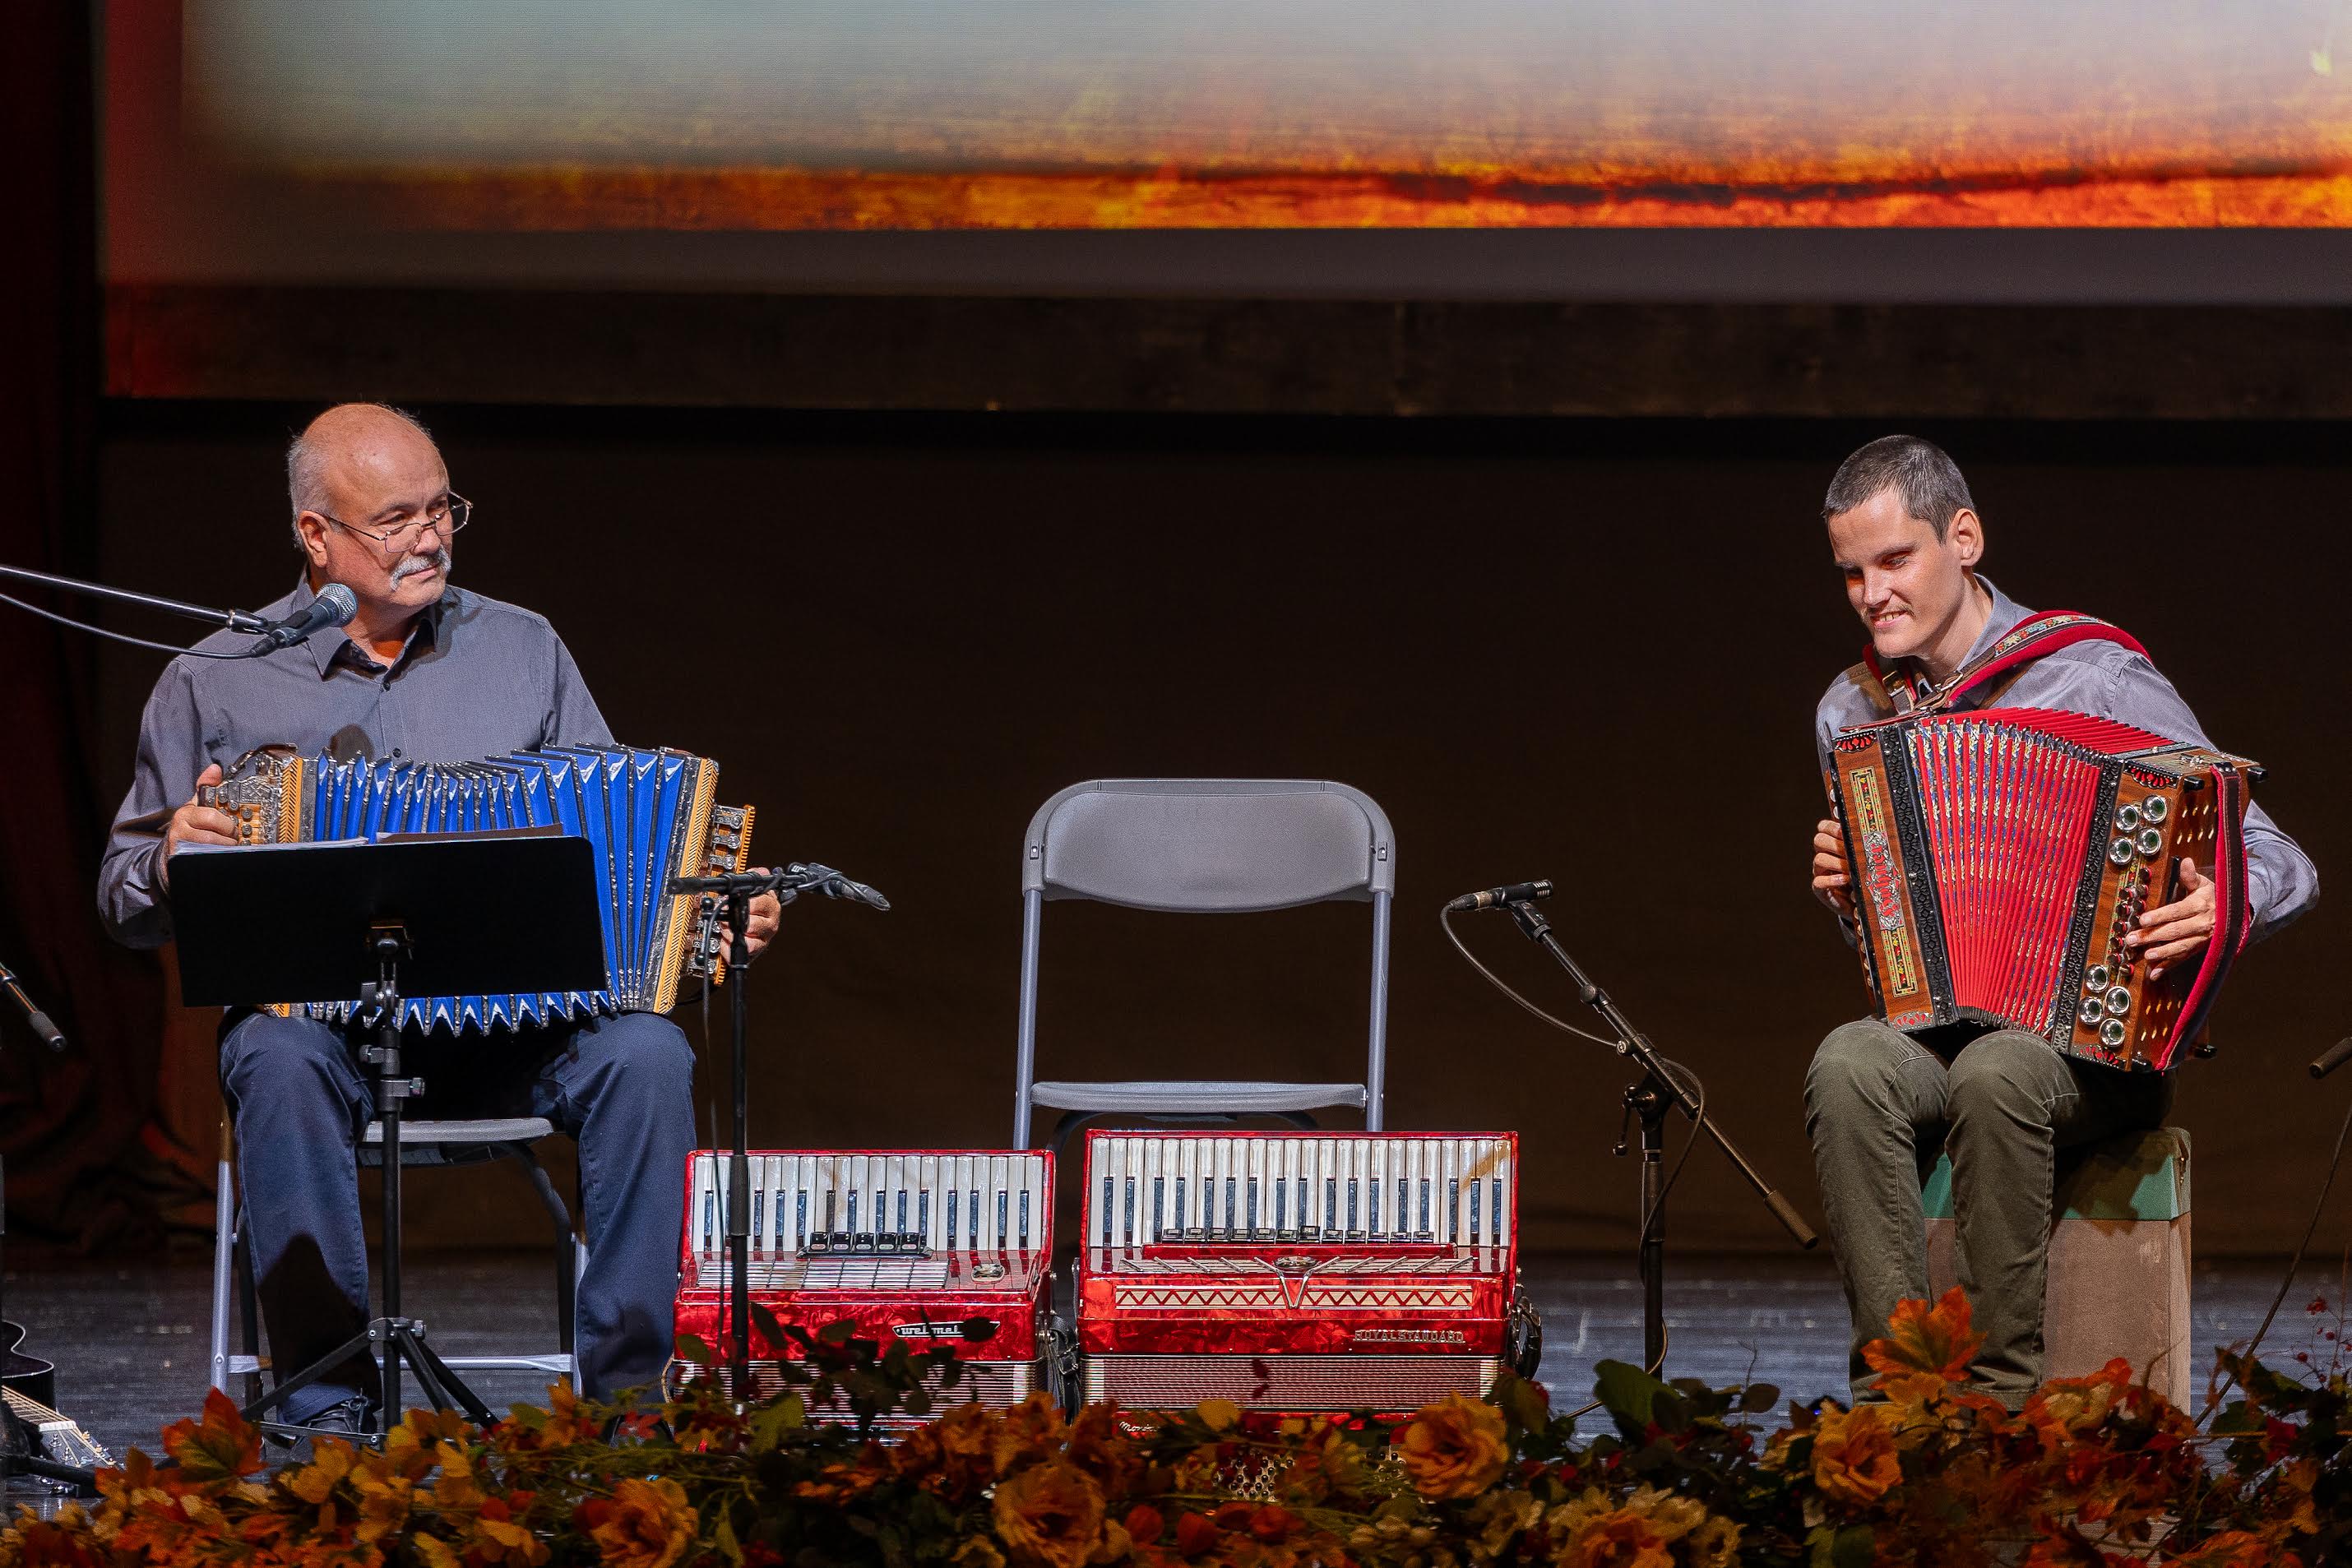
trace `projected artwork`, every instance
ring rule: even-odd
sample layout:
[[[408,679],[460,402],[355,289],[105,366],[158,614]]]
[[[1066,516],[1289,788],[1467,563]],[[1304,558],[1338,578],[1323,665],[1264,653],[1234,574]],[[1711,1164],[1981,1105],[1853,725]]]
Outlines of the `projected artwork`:
[[[210,161],[354,201],[398,225],[480,230],[1811,225],[2352,226],[2352,0],[849,0],[829,4],[707,0],[186,0],[182,37],[182,131]]]

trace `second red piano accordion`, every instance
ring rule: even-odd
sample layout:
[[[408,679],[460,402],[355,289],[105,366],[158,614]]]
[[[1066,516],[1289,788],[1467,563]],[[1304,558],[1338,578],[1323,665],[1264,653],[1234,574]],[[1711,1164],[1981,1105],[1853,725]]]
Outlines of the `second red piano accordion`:
[[[1052,1260],[1053,1155],[1044,1151],[767,1151],[752,1152],[750,1279],[752,1298],[783,1323],[814,1333],[830,1323],[847,1321],[857,1337],[887,1344],[895,1336],[919,1349],[952,1346],[964,1375],[946,1397],[1009,1407],[1051,1382],[1047,1293]],[[727,1153],[705,1150],[691,1155],[687,1172],[687,1213],[676,1312],[677,1332],[695,1334],[719,1354],[715,1366],[674,1359],[665,1379],[672,1390],[708,1375],[725,1380]],[[782,1362],[802,1358],[797,1344],[771,1343],[755,1320],[751,1334],[752,1394],[771,1399],[787,1388]],[[978,1317],[995,1326],[983,1342],[961,1338],[959,1325]],[[840,1418],[844,1413],[819,1409],[814,1418]]]
[[[2167,1071],[2199,1036],[2214,998],[2250,928],[2242,827],[2258,768],[2247,759],[2088,716],[2039,709],[1991,709],[1894,718],[1842,731],[1833,743],[1831,787],[1842,825],[1860,926],[1858,946],[1879,1017],[1906,1030],[1969,1020],[2025,1030],[2067,1053],[2124,1069]],[[2215,930],[2206,950],[2153,981],[2122,940],[2140,914],[2180,896],[2182,861],[2191,859],[2215,889]]]
[[[1187,1408],[1213,1397],[1260,1411],[1407,1413],[1447,1394],[1484,1395],[1507,1366],[1531,1374],[1538,1346],[1533,1313],[1518,1289],[1516,1255],[1517,1145],[1512,1134],[1091,1133],[1087,1143],[1084,1228],[1075,1290],[1085,1398],[1141,1409]]]

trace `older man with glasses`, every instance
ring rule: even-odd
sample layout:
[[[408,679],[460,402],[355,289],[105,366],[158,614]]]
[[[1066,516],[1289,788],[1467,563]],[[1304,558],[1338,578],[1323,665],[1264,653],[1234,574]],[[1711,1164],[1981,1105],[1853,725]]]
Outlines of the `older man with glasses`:
[[[348,587],[359,608],[341,636],[323,634],[268,659],[180,657],[166,667],[143,713],[135,777],[104,859],[99,892],[101,913],[118,940],[145,947],[171,940],[170,857],[184,844],[235,844],[233,819],[192,799],[249,749],[281,744],[310,753],[455,763],[550,746],[610,747],[614,739],[564,645],[542,616],[450,585],[451,543],[471,517],[429,434],[408,414],[375,404],[343,404],[322,413],[293,443],[287,456],[294,538],[305,561],[302,583],[263,612],[274,620],[297,617],[330,580]],[[690,1047],[666,1018],[630,1014],[576,1025],[411,1043],[434,1115],[541,1115],[577,1138],[589,1261],[578,1290],[576,1353],[580,1385],[593,1396],[655,1381],[669,1352],[684,1164],[693,1141]],[[375,1105],[347,1031],[306,1017],[240,1012],[225,1020],[220,1071],[237,1138],[253,1258],[277,1368],[286,1375],[352,1336],[368,1319],[368,1270],[353,1148]],[[317,1430],[355,1431],[368,1425],[376,1369],[359,1358],[288,1401],[287,1419]],[[755,906],[750,943],[763,945],[778,916],[772,897]],[[220,632],[197,648],[229,653],[249,640]],[[135,826],[170,810],[160,840]]]

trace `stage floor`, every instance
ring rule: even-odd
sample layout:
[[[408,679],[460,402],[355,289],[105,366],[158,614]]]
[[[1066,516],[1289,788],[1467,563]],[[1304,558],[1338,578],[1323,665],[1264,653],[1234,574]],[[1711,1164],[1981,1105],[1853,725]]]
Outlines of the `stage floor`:
[[[26,1349],[58,1364],[59,1406],[118,1455],[133,1443],[153,1449],[162,1426],[199,1410],[206,1387],[210,1258],[180,1254],[154,1263],[13,1259],[5,1292],[7,1313],[26,1326]],[[1835,1278],[1824,1260],[1674,1254],[1669,1258],[1667,1375],[1696,1377],[1715,1385],[1765,1380],[1790,1396],[1845,1396],[1845,1314]],[[443,1354],[555,1350],[555,1312],[546,1266],[535,1252],[417,1254],[407,1263],[406,1302]],[[1542,1375],[1559,1406],[1584,1403],[1599,1359],[1639,1360],[1641,1295],[1628,1259],[1596,1254],[1530,1257],[1525,1273],[1546,1325]],[[2277,1286],[2284,1260],[2199,1262],[2191,1296],[2201,1366],[2214,1346],[2251,1336]],[[2326,1269],[2308,1268],[2266,1341],[2266,1358],[2284,1363],[2315,1342],[2306,1307],[2315,1294],[2337,1301],[2339,1271],[2333,1260]],[[543,1400],[544,1377],[483,1374],[473,1381],[492,1406]]]

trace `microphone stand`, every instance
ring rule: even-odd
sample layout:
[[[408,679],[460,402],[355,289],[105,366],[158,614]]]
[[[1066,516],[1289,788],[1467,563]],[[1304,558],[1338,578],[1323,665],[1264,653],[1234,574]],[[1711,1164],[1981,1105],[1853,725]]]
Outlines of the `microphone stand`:
[[[1644,1366],[1654,1375],[1662,1371],[1664,1348],[1664,1125],[1670,1110],[1679,1109],[1714,1141],[1800,1248],[1812,1249],[1820,1239],[1785,1197],[1758,1171],[1703,1109],[1701,1103],[1666,1069],[1655,1048],[1562,946],[1532,900],[1520,897],[1507,905],[1523,935],[1552,956],[1575,985],[1580,998],[1601,1017],[1614,1036],[1617,1051],[1642,1070],[1643,1076],[1623,1092],[1626,1116],[1639,1120],[1639,1271],[1644,1292],[1643,1317]],[[1613,1151],[1621,1157],[1628,1152],[1621,1128],[1621,1140]]]
[[[209,622],[233,632],[264,634],[272,630],[274,623],[258,615],[233,609],[226,611],[90,581],[6,565],[0,565],[0,580],[27,582],[179,615]]]
[[[735,972],[730,1001],[732,1092],[731,1147],[723,1218],[729,1265],[726,1318],[730,1329],[726,1347],[729,1396],[740,1414],[752,1404],[750,1374],[750,1289],[751,1185],[748,1145],[748,967],[752,958],[748,941],[751,903],[760,894],[772,893],[788,904],[803,892],[816,891],[888,909],[887,899],[826,866],[794,862],[777,871],[676,877],[668,886],[673,894],[713,894],[724,898],[731,941],[729,961]]]
[[[11,1477],[28,1474],[58,1486],[72,1488],[78,1496],[97,1496],[94,1470],[49,1458],[43,1451],[37,1436],[0,1399],[0,1491],[5,1491]],[[67,1040],[22,987],[14,972],[0,961],[0,986],[23,1011],[36,1034],[53,1053],[64,1051]],[[0,1167],[0,1249],[5,1247],[5,1167]],[[5,1255],[0,1253],[0,1332],[5,1332]],[[14,1341],[0,1341],[0,1354],[14,1351]],[[16,1452],[20,1436],[25,1452]]]

